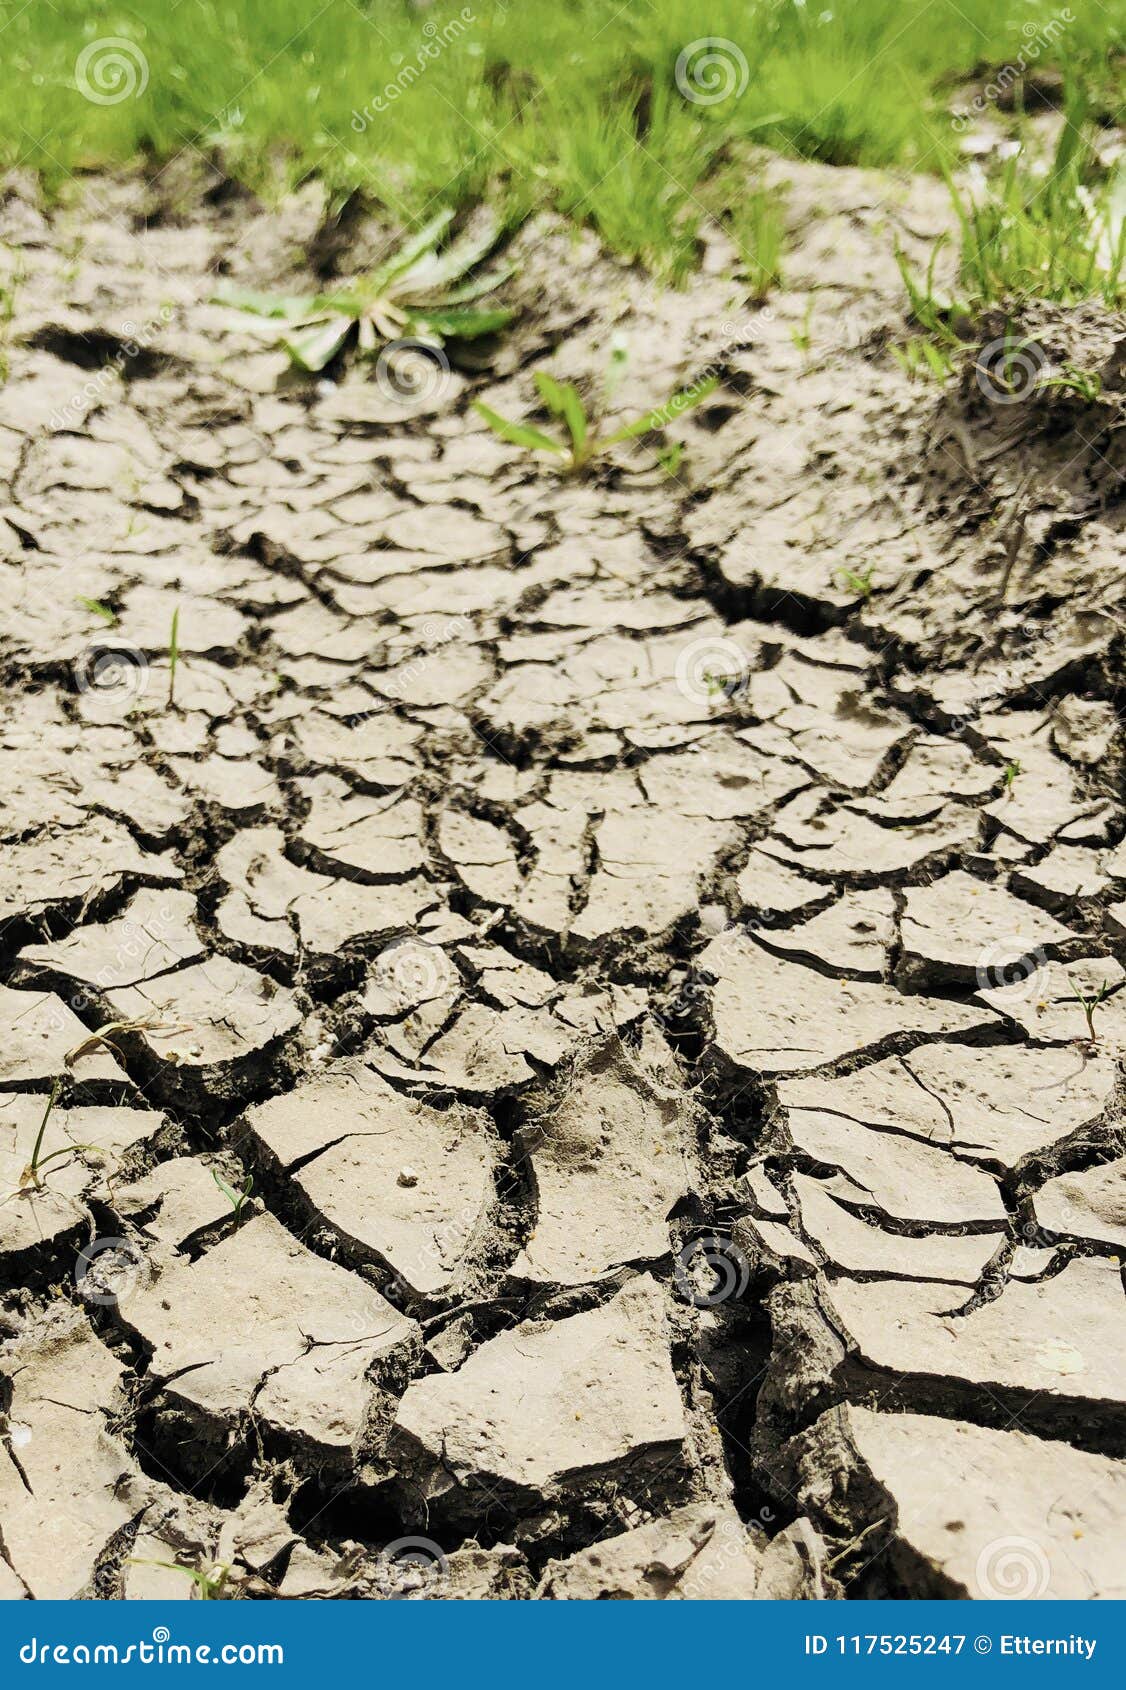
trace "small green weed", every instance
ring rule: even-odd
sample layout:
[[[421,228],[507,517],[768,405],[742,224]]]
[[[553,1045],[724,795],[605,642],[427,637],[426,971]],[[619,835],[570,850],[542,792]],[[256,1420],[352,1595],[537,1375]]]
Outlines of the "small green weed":
[[[1101,395],[1102,383],[1099,373],[1085,371],[1070,363],[1065,363],[1058,374],[1042,379],[1038,384],[1040,389],[1058,389],[1076,394],[1087,403],[1095,403]]]
[[[1025,398],[1039,388],[1043,354],[1034,338],[1017,334],[1010,320],[999,342],[992,343],[976,356],[975,365],[979,381],[986,392],[998,392],[1006,398]]]
[[[783,280],[782,257],[785,241],[785,202],[779,191],[762,186],[749,187],[729,172],[716,177],[709,197],[713,202],[721,194],[724,204],[718,220],[737,249],[740,275],[746,282],[751,303],[762,304],[772,290],[780,286]]]
[[[1082,106],[1075,101],[1067,115],[1049,171],[1038,175],[1020,152],[1008,161],[999,182],[976,198],[958,188],[948,171],[945,176],[962,233],[960,275],[974,305],[1031,297],[1069,304],[1097,296],[1112,310],[1126,301],[1126,173],[1120,161],[1110,178],[1100,184]]]
[[[529,451],[546,451],[559,460],[561,469],[568,474],[582,473],[616,446],[663,429],[705,399],[718,386],[718,377],[712,375],[675,394],[663,405],[606,434],[588,414],[579,390],[570,382],[558,382],[543,369],[533,373],[541,403],[551,416],[565,424],[566,436],[553,436],[533,424],[510,421],[479,400],[473,404],[497,436]],[[612,358],[611,373],[616,368]]]
[[[867,565],[861,570],[854,570],[848,567],[838,568],[835,572],[835,577],[844,588],[866,601],[870,596],[874,588],[874,565]]]
[[[812,295],[808,299],[801,324],[791,329],[790,333],[792,343],[798,351],[807,357],[812,348],[812,336],[811,327],[814,308],[814,301]]]
[[[733,698],[741,689],[743,677],[739,672],[722,672],[706,671],[703,678],[709,698]]]
[[[657,460],[663,472],[670,478],[675,478],[678,472],[683,457],[684,447],[682,442],[671,442],[667,446],[657,449]]]
[[[49,1119],[57,1102],[61,1087],[61,1081],[55,1080],[36,1135],[30,1159],[20,1174],[19,1187],[21,1191],[42,1189],[41,1170],[52,1161],[72,1153],[73,1147],[69,1145],[42,1158],[40,1154]]]
[[[481,308],[472,303],[495,291],[513,273],[510,264],[484,271],[479,268],[498,243],[502,227],[490,213],[481,218],[481,227],[442,245],[455,213],[446,209],[434,217],[369,276],[355,281],[351,288],[318,295],[277,296],[226,286],[218,290],[215,301],[238,307],[261,318],[282,319],[288,324],[280,339],[294,366],[307,373],[319,373],[353,341],[360,357],[372,357],[382,344],[406,337],[422,338],[439,347],[447,339],[471,339],[499,331],[513,318],[511,309]]]
[[[1081,1006],[1087,1028],[1088,1041],[1095,1042],[1097,1037],[1094,1024],[1096,1010],[1109,995],[1113,989],[1113,982],[1109,980],[1092,991],[1085,992],[1073,975],[1069,973],[1068,978],[1074,992],[1074,997],[1058,1000],[1062,1002],[1078,1002]]]
[[[959,225],[961,242],[958,275],[962,298],[940,298],[935,286],[935,266],[944,244],[935,242],[924,279],[918,281],[900,249],[895,254],[908,296],[910,315],[924,333],[892,354],[912,376],[925,371],[941,381],[947,380],[968,337],[968,320],[986,306],[1035,298],[1069,304],[1094,296],[1113,309],[1126,299],[1126,171],[1120,163],[1108,180],[1099,185],[1082,104],[1073,100],[1048,171],[1038,173],[1020,152],[1008,160],[999,178],[976,193],[958,186],[947,169],[943,169]],[[986,386],[1016,397],[1048,387],[1071,391],[1090,403],[1099,397],[1099,377],[1069,364],[1052,376],[1039,377],[1042,354],[1030,339],[1020,337],[1010,322],[1000,345],[990,347],[991,360],[979,373]]]
[[[234,1569],[229,1564],[217,1562],[208,1567],[192,1568],[179,1563],[153,1559],[129,1558],[132,1565],[157,1567],[178,1573],[189,1579],[197,1588],[200,1600],[222,1600]]]
[[[251,1195],[254,1183],[252,1174],[247,1173],[240,1189],[233,1187],[224,1179],[216,1169],[212,1169],[212,1177],[218,1188],[232,1205],[233,1217],[237,1225],[244,1207]]]
[[[41,1154],[47,1127],[61,1090],[61,1081],[55,1080],[48,1101],[39,1125],[29,1161],[21,1171],[16,1189],[10,1196],[24,1196],[43,1190],[43,1172],[54,1163],[61,1161],[83,1151],[100,1157],[102,1153],[100,1146],[69,1141],[64,1145],[46,1154]]]
[[[967,302],[940,296],[935,286],[935,267],[948,238],[942,236],[933,243],[925,275],[921,282],[914,277],[905,253],[897,246],[895,250],[896,261],[908,296],[910,316],[925,333],[929,343],[938,348],[953,352],[962,348],[963,341],[957,330],[972,314]]]

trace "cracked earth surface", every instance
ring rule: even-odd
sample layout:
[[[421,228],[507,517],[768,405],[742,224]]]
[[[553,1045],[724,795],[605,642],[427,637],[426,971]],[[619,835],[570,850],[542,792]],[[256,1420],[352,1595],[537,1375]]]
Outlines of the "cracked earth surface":
[[[337,384],[296,385],[243,317],[208,302],[217,272],[275,286],[313,246],[323,209],[312,192],[275,214],[218,196],[206,217],[177,218],[131,183],[92,182],[80,208],[47,217],[15,182],[2,215],[26,268],[0,400],[3,869],[2,883],[0,1596],[187,1597],[186,1569],[227,1568],[226,1595],[493,1598],[1126,1595],[1126,1165],[1120,1063],[1126,1031],[1126,825],[1121,802],[1123,430],[1126,338],[1093,307],[1027,311],[1045,362],[1100,370],[1097,401],[1055,388],[1010,405],[970,377],[952,393],[912,384],[883,351],[903,320],[892,234],[917,258],[947,222],[939,184],[777,164],[792,187],[788,290],[757,312],[735,303],[718,253],[686,295],[665,295],[547,222],[521,234],[523,312],[487,371],[455,370],[404,400],[358,371]],[[519,411],[546,348],[581,377],[615,328],[629,330],[640,405],[714,366],[723,383],[682,428],[687,453],[671,479],[642,454],[590,483],[559,480],[486,432],[469,399]],[[177,608],[180,653],[170,706],[169,624]],[[25,1174],[52,1092],[37,1180]]]

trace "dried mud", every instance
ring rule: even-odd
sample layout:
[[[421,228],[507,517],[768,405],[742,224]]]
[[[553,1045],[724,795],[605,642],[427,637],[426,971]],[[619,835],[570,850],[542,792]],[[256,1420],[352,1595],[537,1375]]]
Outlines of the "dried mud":
[[[1098,370],[1098,397],[1037,382],[1018,400],[994,376],[1002,320],[975,324],[976,368],[945,394],[909,380],[885,351],[904,326],[894,239],[918,262],[948,220],[939,184],[776,164],[791,185],[788,287],[758,311],[741,305],[716,248],[688,293],[668,296],[546,221],[520,235],[522,316],[496,353],[398,394],[385,376],[300,384],[243,317],[209,302],[217,273],[276,287],[325,246],[316,190],[271,213],[237,199],[175,216],[155,185],[92,179],[75,208],[49,216],[13,181],[0,217],[25,266],[0,398],[3,857],[0,1596],[190,1597],[209,1568],[228,1596],[539,1599],[1126,1595],[1125,1160],[1120,1062],[1126,1030],[1126,831],[1121,800],[1124,328],[1092,307],[1025,312],[1037,371]],[[545,351],[579,378],[628,330],[638,409],[711,368],[722,385],[677,431],[687,451],[671,477],[645,453],[574,484],[489,435],[469,400],[520,410]],[[37,1178],[26,1172],[53,1091]]]

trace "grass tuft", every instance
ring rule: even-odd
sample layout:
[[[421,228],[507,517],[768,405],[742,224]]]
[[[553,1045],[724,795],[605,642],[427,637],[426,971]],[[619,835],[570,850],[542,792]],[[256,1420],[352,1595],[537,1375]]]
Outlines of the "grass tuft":
[[[216,294],[216,302],[233,305],[263,319],[281,319],[289,325],[279,338],[295,367],[309,374],[322,372],[353,341],[361,357],[373,357],[380,346],[406,336],[440,348],[446,339],[472,339],[500,331],[512,318],[511,310],[477,304],[512,275],[512,265],[500,265],[484,272],[478,268],[498,244],[502,225],[489,212],[454,240],[446,240],[455,212],[443,209],[368,276],[356,280],[350,288],[325,294],[290,297],[264,294],[223,284]]]
[[[541,405],[550,417],[564,426],[553,435],[534,424],[506,419],[482,401],[474,400],[474,407],[497,436],[526,450],[550,453],[565,474],[581,474],[619,445],[659,432],[708,397],[718,385],[718,377],[710,374],[692,386],[674,393],[665,403],[607,433],[597,418],[592,418],[578,389],[570,382],[559,382],[545,370],[536,370],[533,375]],[[620,366],[613,353],[604,392],[609,391]],[[659,461],[667,474],[674,474],[680,455],[674,460],[667,454]]]
[[[1047,171],[1037,172],[1021,152],[1008,161],[998,182],[974,196],[947,178],[961,229],[961,282],[972,306],[1032,297],[1070,305],[1095,296],[1114,309],[1126,302],[1126,172],[1120,162],[1109,178],[1100,181],[1081,108],[1076,110],[1065,121],[1053,160]]]

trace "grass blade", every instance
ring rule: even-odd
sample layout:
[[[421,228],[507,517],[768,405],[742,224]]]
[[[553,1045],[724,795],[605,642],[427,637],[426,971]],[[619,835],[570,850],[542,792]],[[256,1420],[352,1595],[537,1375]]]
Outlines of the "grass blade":
[[[444,289],[442,295],[442,307],[470,303],[494,291],[515,274],[516,266],[509,262],[487,270],[455,287]]]
[[[343,346],[354,326],[355,320],[352,316],[338,315],[329,320],[285,337],[283,344],[292,362],[306,373],[320,373]]]
[[[464,277],[487,257],[499,240],[502,228],[495,216],[487,212],[480,230],[467,230],[440,252],[434,250],[424,251],[405,272],[400,273],[395,293],[398,299],[423,298],[429,293],[441,293],[445,297],[447,288]]]
[[[36,1183],[40,1161],[39,1154],[49,1119],[56,1104],[61,1088],[61,1081],[56,1079],[54,1083],[38,1129],[27,1171],[32,1183]]]
[[[605,444],[609,446],[640,437],[644,434],[661,430],[699,404],[718,387],[718,377],[713,376],[694,386],[675,393],[664,405],[653,410],[606,438]]]
[[[566,423],[577,455],[581,454],[588,435],[588,423],[581,397],[572,383],[559,383],[545,371],[536,371],[533,377],[544,406],[555,416],[560,418]]]
[[[179,657],[178,625],[179,609],[178,604],[173,613],[171,621],[169,644],[169,670],[168,707],[173,708],[175,680]]]
[[[404,276],[419,259],[437,245],[454,217],[453,210],[444,210],[428,221],[418,232],[403,243],[390,258],[375,270],[370,279],[370,288],[377,294],[383,294],[393,281]]]
[[[505,419],[480,400],[475,400],[474,407],[484,418],[494,432],[509,443],[528,449],[546,450],[558,454],[564,453],[565,448],[545,433],[531,425],[517,423]]]
[[[75,602],[110,625],[112,626],[117,620],[116,613],[111,609],[97,600],[78,596]]]
[[[474,339],[497,332],[511,321],[514,312],[507,309],[473,310],[454,307],[449,309],[436,308],[411,314],[411,324],[436,336],[453,339]]]
[[[281,318],[296,321],[317,309],[317,296],[295,296],[275,295],[243,288],[222,282],[211,297],[211,303],[222,304],[267,318]]]

